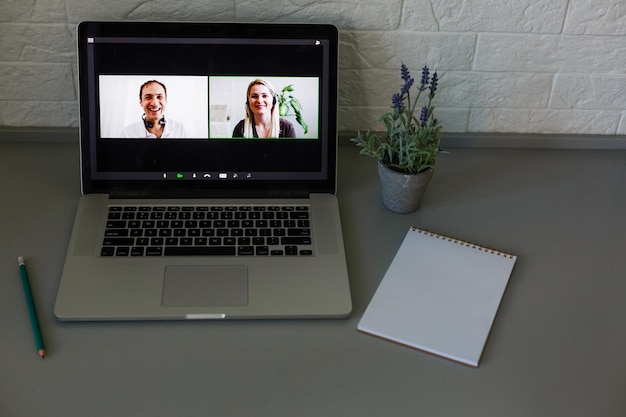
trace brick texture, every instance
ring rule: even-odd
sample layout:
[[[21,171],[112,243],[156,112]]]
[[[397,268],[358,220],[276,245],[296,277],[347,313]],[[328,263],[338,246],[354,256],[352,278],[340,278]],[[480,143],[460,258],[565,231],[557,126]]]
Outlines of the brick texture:
[[[239,21],[333,23],[340,29],[339,92],[339,129],[343,131],[381,130],[378,117],[389,108],[391,96],[400,86],[399,67],[403,61],[417,79],[424,64],[436,69],[441,77],[436,113],[447,132],[482,132],[626,135],[626,3],[622,0],[519,0],[507,2],[495,0],[328,0],[313,2],[297,0],[190,0],[183,2],[128,0],[2,0],[0,4],[0,127],[78,127],[75,34],[76,24],[83,20]]]

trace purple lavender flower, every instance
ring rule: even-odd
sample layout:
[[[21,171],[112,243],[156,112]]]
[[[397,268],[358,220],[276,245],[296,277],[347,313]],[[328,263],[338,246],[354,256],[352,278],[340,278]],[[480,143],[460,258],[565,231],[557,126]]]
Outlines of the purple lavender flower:
[[[421,126],[423,127],[426,125],[428,118],[428,109],[425,105],[423,108],[422,106],[420,117]]]
[[[401,88],[401,96],[404,96],[403,97],[407,94],[414,83],[414,79],[410,76],[408,69],[404,63],[402,63],[401,66],[401,77],[404,81],[404,85]]]
[[[412,86],[414,82],[414,79],[412,78],[407,81],[406,81],[401,90],[401,95],[403,96],[407,94]]]
[[[425,65],[422,70],[422,76],[420,86],[420,91],[423,91],[428,83],[429,75],[429,68]]]
[[[430,89],[430,93],[434,95],[435,92],[437,88],[438,82],[438,76],[437,72],[434,72],[434,73],[431,80]]]
[[[403,97],[404,96],[398,93],[395,93],[392,97],[392,104],[395,109],[399,114],[401,112],[404,106]]]
[[[407,67],[404,63],[401,63],[401,76],[404,81],[408,81],[410,79],[410,75],[409,71]]]

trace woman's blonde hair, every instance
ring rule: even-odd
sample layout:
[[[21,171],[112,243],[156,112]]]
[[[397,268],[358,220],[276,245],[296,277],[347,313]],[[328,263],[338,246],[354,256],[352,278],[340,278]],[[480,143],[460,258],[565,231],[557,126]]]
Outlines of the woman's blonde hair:
[[[254,79],[248,86],[246,94],[246,98],[245,111],[246,115],[244,121],[243,137],[247,138],[251,138],[254,136],[253,131],[254,124],[253,115],[249,105],[249,97],[252,87],[256,85],[262,85],[268,88],[273,98],[272,101],[273,103],[271,111],[271,121],[270,138],[278,138],[280,131],[280,119],[278,110],[276,93],[271,83],[268,81],[260,79]]]

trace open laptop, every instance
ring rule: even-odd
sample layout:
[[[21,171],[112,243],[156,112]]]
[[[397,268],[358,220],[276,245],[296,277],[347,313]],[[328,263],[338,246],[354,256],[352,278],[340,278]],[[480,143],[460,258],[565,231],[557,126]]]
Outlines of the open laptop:
[[[123,320],[347,317],[351,311],[351,300],[338,205],[336,196],[337,108],[337,29],[331,25],[201,23],[87,22],[78,25],[81,170],[82,192],[53,313],[61,320]],[[261,112],[280,111],[280,127],[271,138],[262,137],[269,131],[255,121],[268,119]],[[251,122],[245,127],[246,113]]]

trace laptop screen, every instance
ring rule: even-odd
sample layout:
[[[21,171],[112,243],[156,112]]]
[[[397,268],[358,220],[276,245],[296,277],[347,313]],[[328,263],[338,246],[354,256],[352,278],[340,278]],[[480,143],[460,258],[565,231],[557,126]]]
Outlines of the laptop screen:
[[[259,195],[299,189],[305,192],[333,192],[335,185],[337,81],[337,29],[330,25],[321,25],[86,22],[79,25],[78,34],[83,192],[123,191],[178,195],[182,193],[200,196],[235,195],[256,190]]]

